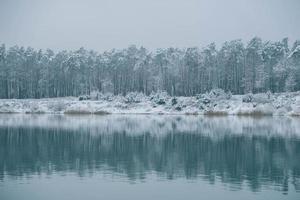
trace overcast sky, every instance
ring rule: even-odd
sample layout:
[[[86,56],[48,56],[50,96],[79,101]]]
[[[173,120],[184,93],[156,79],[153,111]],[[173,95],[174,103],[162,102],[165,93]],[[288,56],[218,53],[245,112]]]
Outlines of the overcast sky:
[[[83,47],[100,51],[109,50],[113,48],[124,48],[132,44],[141,45],[152,50],[156,48],[175,47],[186,47],[197,46],[202,47],[214,41],[219,45],[226,41],[234,39],[242,39],[246,41],[255,36],[268,40],[280,40],[285,37],[289,37],[291,41],[300,38],[300,0],[0,0],[0,43],[4,43],[8,46],[16,45],[31,46],[36,48],[60,50],[64,49],[71,50]]]

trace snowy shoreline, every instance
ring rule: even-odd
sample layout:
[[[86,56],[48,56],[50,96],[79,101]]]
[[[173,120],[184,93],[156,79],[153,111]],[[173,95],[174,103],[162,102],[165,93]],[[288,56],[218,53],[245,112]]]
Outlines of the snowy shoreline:
[[[300,92],[278,93],[273,94],[263,93],[255,94],[235,95],[227,94],[221,90],[214,90],[209,93],[199,95],[191,97],[172,97],[163,92],[147,96],[140,93],[130,93],[125,96],[115,96],[111,94],[98,94],[90,99],[81,98],[81,101],[76,97],[51,98],[39,99],[0,99],[0,113],[10,113],[47,114],[94,114],[98,115],[109,114],[172,114],[201,115],[233,115],[256,116],[266,115],[285,116],[300,116]]]

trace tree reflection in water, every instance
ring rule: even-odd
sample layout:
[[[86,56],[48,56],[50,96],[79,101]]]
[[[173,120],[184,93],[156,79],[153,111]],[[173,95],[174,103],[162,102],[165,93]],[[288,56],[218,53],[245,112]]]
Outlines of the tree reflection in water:
[[[85,176],[95,173],[102,172],[125,175],[132,181],[143,179],[147,180],[147,174],[154,173],[161,178],[170,180],[178,178],[197,179],[206,180],[213,185],[217,180],[241,189],[245,183],[253,191],[259,191],[264,186],[271,185],[286,193],[291,182],[296,191],[300,191],[300,120],[291,118],[260,118],[216,117],[212,118],[191,116],[127,116],[123,115],[111,116],[56,116],[42,115],[36,116],[26,115],[2,115],[0,119],[0,179],[26,177],[34,174],[76,172],[80,176]]]

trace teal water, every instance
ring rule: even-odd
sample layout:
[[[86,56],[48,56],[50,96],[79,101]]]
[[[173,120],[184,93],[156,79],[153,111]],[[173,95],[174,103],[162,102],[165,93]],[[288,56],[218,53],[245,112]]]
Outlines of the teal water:
[[[0,115],[0,200],[40,200],[61,199],[65,200],[94,199],[207,199],[300,199],[300,118],[285,118],[267,117],[259,118],[180,116],[122,115],[96,116],[29,115],[28,115]]]

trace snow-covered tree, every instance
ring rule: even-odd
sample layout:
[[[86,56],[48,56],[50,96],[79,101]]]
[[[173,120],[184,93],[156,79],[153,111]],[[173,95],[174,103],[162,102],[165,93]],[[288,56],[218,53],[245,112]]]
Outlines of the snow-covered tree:
[[[130,92],[140,92],[148,95],[154,92],[164,91],[173,96],[189,96],[207,92],[213,89],[219,88],[234,94],[254,93],[270,91],[275,92],[293,91],[300,90],[300,41],[296,41],[289,49],[287,37],[278,42],[264,42],[256,36],[245,47],[241,40],[226,41],[218,50],[213,43],[201,49],[195,47],[184,49],[171,48],[161,49],[151,52],[142,47],[131,46],[125,49],[107,51],[101,54],[81,48],[74,51],[61,51],[56,53],[49,49],[45,51],[15,46],[6,49],[4,44],[0,46],[0,98],[33,98],[77,96],[91,93],[93,91],[125,95]]]

